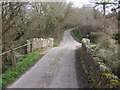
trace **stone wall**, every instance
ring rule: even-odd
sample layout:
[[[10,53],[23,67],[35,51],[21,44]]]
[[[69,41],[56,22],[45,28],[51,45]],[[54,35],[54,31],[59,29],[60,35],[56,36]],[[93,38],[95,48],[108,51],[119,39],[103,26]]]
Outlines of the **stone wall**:
[[[92,86],[96,88],[120,88],[120,80],[117,76],[113,74],[112,70],[111,70],[109,66],[108,68],[104,62],[105,59],[100,57],[92,50],[90,49],[92,48],[88,48],[83,42],[82,45],[82,46],[79,53],[81,54],[80,60],[81,59],[84,65],[86,71],[90,80],[91,83],[92,81]]]
[[[82,41],[86,46],[86,47],[90,47],[90,40],[86,38],[83,38]]]
[[[28,47],[27,45],[27,51],[29,52],[34,50],[38,48],[49,47],[53,47],[54,43],[54,39],[52,38],[45,39],[41,38],[33,38],[29,40],[27,40]]]
[[[76,50],[76,54],[77,60],[78,60],[82,63],[86,73],[88,76],[91,86],[95,88],[120,88],[120,78],[119,80],[118,76],[114,75],[114,74],[110,68],[111,67],[109,67],[104,63],[105,59],[101,57],[91,49],[90,44],[90,40],[86,39],[83,39],[82,47],[80,47],[80,48]]]

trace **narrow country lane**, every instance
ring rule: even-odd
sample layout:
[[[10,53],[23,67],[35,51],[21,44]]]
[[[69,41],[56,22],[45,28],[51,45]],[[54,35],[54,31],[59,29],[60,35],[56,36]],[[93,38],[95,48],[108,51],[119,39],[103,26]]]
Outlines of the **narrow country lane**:
[[[72,29],[65,31],[63,39],[61,43],[60,42],[60,46],[50,49],[48,53],[41,58],[38,62],[19,79],[9,86],[8,88],[82,88],[89,87],[89,86],[85,78],[84,79],[84,74],[79,74],[81,78],[80,80],[77,79],[75,61],[75,49],[77,45],[81,46],[81,44],[75,41],[72,37],[70,33],[70,32]],[[78,84],[78,82],[81,82],[81,85]]]

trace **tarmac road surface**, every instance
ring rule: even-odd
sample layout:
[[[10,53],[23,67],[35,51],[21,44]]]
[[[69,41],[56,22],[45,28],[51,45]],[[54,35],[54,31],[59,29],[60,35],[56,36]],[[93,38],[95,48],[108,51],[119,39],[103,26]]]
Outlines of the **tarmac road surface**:
[[[88,83],[87,82],[85,77],[84,79],[84,74],[81,73],[79,77],[82,79],[79,82],[81,82],[81,85],[78,85],[78,80],[77,78],[75,64],[75,52],[76,46],[81,46],[81,44],[75,41],[71,35],[70,32],[72,29],[71,29],[64,31],[64,35],[63,39],[58,47],[55,47],[49,50],[49,52],[45,55],[29,70],[17,80],[9,86],[7,87],[10,88],[82,88],[89,87]]]

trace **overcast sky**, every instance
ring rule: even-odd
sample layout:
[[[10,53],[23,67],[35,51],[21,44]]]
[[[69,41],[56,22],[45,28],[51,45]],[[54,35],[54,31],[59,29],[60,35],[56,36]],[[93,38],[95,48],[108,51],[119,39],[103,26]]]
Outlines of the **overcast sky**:
[[[93,4],[89,2],[93,2],[93,1],[101,1],[101,0],[0,0],[0,1],[9,1],[10,2],[11,1],[11,2],[25,2],[25,1],[30,1],[30,2],[64,2],[67,1],[67,2],[72,2],[74,4],[75,7],[82,7],[83,5],[92,5],[92,6],[95,6],[94,2]],[[113,6],[106,8],[106,12],[109,13],[111,10],[111,8],[116,6]],[[103,10],[103,6],[102,5],[97,6],[97,8],[99,8],[100,11]],[[118,2],[119,0],[105,0],[105,1],[111,1],[114,2],[114,1],[117,1]],[[103,0],[104,1],[104,0]],[[108,11],[108,12],[107,11]]]
[[[89,1],[90,0],[66,0],[71,2],[77,7],[81,7],[83,5],[90,4]]]
[[[94,1],[98,1],[99,2],[99,1],[102,1],[102,0],[67,0],[67,1],[73,2],[73,3],[76,7],[81,7],[82,5],[93,4],[89,2],[94,2]],[[108,2],[115,2],[115,1],[118,2],[119,0],[105,0],[105,1],[108,1]],[[104,0],[103,0],[104,1]]]
[[[75,7],[82,7],[84,5],[90,5],[95,6],[95,4],[93,3],[89,3],[96,0],[66,0],[72,2],[73,3]],[[116,7],[112,5],[110,6],[111,5],[106,5],[110,7],[106,8],[106,12],[107,14],[111,12],[111,8]],[[100,11],[103,10],[103,6],[101,5],[100,5],[98,6],[97,6],[96,10],[98,7]],[[107,1],[114,2],[114,0],[104,0]],[[117,3],[119,0],[116,0]],[[100,1],[102,0],[98,0],[96,1]]]

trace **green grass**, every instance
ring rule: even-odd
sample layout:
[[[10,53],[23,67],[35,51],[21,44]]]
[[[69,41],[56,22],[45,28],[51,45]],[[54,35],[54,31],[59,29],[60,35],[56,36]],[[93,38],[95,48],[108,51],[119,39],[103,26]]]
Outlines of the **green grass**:
[[[54,46],[59,46],[59,44],[61,41],[63,37],[63,33],[58,34],[55,38],[54,36],[54,45],[52,46],[56,47]]]
[[[54,47],[59,46],[59,42],[54,42],[54,46],[53,44]]]
[[[42,48],[38,48],[32,51],[37,52],[41,52],[44,48],[43,46]]]
[[[28,70],[28,66],[29,67],[36,61],[41,57],[43,56],[41,55],[40,54],[35,52],[30,52],[32,53],[26,54],[26,55],[21,57],[17,59],[17,63],[15,67],[14,66],[10,67],[7,71],[2,74],[2,88],[9,84],[10,83],[16,80],[16,78],[18,78],[27,68]]]
[[[72,31],[71,32],[72,37],[73,37],[77,42],[82,43],[82,41],[79,37],[77,33],[74,32],[74,30]]]
[[[95,50],[97,47],[98,46],[91,46],[91,49]]]

